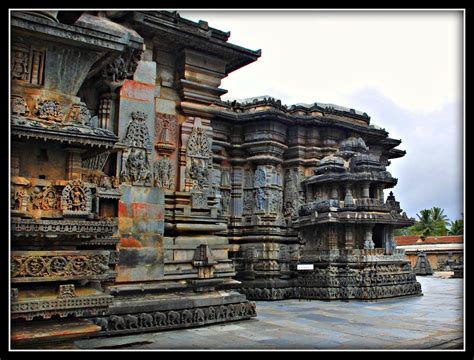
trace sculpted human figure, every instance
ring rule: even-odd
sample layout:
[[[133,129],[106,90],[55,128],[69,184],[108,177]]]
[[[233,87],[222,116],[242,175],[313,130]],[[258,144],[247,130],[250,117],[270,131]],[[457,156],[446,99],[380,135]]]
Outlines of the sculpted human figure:
[[[71,190],[72,206],[73,210],[80,210],[83,202],[83,196],[82,192],[80,188],[76,186]]]

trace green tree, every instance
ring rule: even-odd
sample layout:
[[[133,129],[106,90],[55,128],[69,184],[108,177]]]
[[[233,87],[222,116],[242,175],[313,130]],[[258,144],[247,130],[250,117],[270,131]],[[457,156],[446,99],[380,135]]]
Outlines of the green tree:
[[[451,222],[450,226],[449,235],[463,235],[464,226],[463,223],[463,219],[459,219],[452,222]]]
[[[445,214],[444,215],[444,210],[438,207],[434,207],[430,209],[431,215],[431,219],[432,219],[435,230],[434,229],[433,235],[437,235],[446,236],[447,234],[447,226],[449,222],[449,220]]]
[[[436,228],[432,218],[432,214],[430,209],[425,209],[420,211],[420,214],[417,214],[418,219],[415,223],[415,229],[418,233],[420,235],[426,236],[430,236],[435,232]]]

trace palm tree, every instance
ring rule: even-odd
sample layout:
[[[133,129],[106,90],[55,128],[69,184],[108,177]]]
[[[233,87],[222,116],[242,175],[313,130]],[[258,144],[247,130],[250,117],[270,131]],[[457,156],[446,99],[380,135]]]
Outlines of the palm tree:
[[[431,218],[434,224],[435,228],[435,233],[437,233],[432,235],[443,235],[443,236],[447,234],[447,230],[446,227],[448,224],[449,220],[445,214],[444,215],[444,210],[438,207],[433,207],[430,211]]]
[[[420,232],[424,236],[428,236],[433,234],[436,229],[431,214],[431,210],[427,209],[425,209],[420,211],[420,214],[417,214],[418,220],[415,225],[416,230]]]
[[[451,221],[449,233],[451,235],[463,235],[464,226],[463,225],[463,219],[459,219],[452,222]]]

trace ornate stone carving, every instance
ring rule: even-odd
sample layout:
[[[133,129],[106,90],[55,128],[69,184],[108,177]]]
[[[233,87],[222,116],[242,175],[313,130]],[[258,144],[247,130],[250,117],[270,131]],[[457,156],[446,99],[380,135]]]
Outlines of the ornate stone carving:
[[[280,190],[272,189],[271,190],[267,190],[268,196],[269,206],[269,210],[271,213],[280,214],[282,213],[282,208],[283,204],[282,193]]]
[[[45,319],[49,319],[53,316],[67,317],[68,316],[92,316],[103,315],[112,303],[113,297],[109,295],[96,295],[92,296],[68,297],[50,300],[40,299],[29,299],[12,303],[11,308],[11,313],[12,319],[19,319],[32,320],[38,317]]]
[[[47,100],[39,99],[36,104],[34,110],[34,115],[41,119],[45,119],[49,121],[56,121],[60,122],[65,118],[60,105],[56,100]]]
[[[209,169],[212,161],[212,142],[211,138],[202,127],[195,125],[189,138],[186,151],[187,160],[186,171],[186,175],[191,184],[192,202],[192,208],[208,208],[207,199],[211,190],[211,173]]]
[[[266,185],[266,171],[262,168],[258,168],[255,170],[254,177],[254,187],[258,188],[263,187]]]
[[[149,160],[149,156],[146,150],[142,149],[138,149],[132,148],[125,162],[124,168],[122,172],[122,181],[123,181],[132,185],[143,185],[150,186],[152,182],[152,175],[151,166]]]
[[[226,215],[230,213],[230,207],[231,195],[230,191],[226,191],[225,190],[221,191],[221,204],[222,214]]]
[[[61,198],[59,194],[56,190],[55,187],[50,185],[41,191],[38,187],[35,187],[33,191],[30,195],[30,200],[31,206],[33,210],[37,209],[42,210],[61,210]]]
[[[24,191],[23,190],[11,188],[11,210],[22,210],[23,206]]]
[[[265,201],[267,198],[267,194],[263,188],[256,188],[255,193],[255,200],[254,205],[255,203],[254,210],[256,212],[264,212],[265,210]]]
[[[63,285],[59,285],[58,299],[72,298],[76,297],[75,289],[75,285],[73,284],[67,284]]]
[[[62,191],[61,204],[63,210],[63,214],[72,215],[89,215],[92,210],[92,196],[90,188],[86,184],[80,180],[71,180]]]
[[[196,190],[201,191],[205,189],[209,186],[209,174],[208,163],[207,159],[196,158],[192,157],[190,162],[190,166],[187,173],[188,173],[189,177],[193,182],[193,189]]]
[[[174,168],[172,164],[166,155],[159,160],[160,161],[155,162],[154,168],[154,172],[155,186],[162,188],[169,189],[173,189],[174,185]]]
[[[50,220],[36,219],[38,220],[28,219],[12,218],[11,223],[11,229],[14,236],[33,235],[40,236],[66,234],[79,234],[92,236],[110,234],[114,233],[116,231],[117,225],[115,221],[96,221],[92,222],[83,220]]]
[[[298,210],[302,203],[299,191],[301,180],[300,174],[298,169],[288,169],[285,174],[284,185],[284,215],[287,216],[293,217],[298,215]]]
[[[87,107],[84,103],[80,103],[78,104],[73,104],[71,108],[69,113],[68,120],[76,123],[86,125],[90,125],[91,115]]]
[[[142,55],[143,51],[135,49],[129,49],[128,51],[122,54],[105,67],[102,71],[102,77],[106,80],[112,83],[119,83],[126,79],[132,77],[137,67]]]
[[[11,272],[12,282],[20,279],[31,280],[40,279],[41,281],[54,280],[59,277],[62,278],[81,278],[100,275],[105,275],[109,269],[108,265],[109,259],[108,253],[91,255],[81,254],[71,255],[65,254],[61,255],[60,253],[53,255],[17,255],[14,251],[11,260]]]
[[[208,198],[207,193],[198,191],[192,191],[191,195],[191,199],[192,207],[198,209],[207,209],[209,208],[207,200]]]
[[[29,109],[27,104],[24,98],[20,96],[15,95],[11,95],[11,113],[15,115],[28,115],[29,113]]]
[[[11,70],[11,80],[19,79],[17,80],[23,80],[27,81],[29,76],[29,58],[28,49],[16,48],[18,49],[12,49]]]
[[[149,131],[147,126],[146,121],[148,115],[143,112],[138,111],[131,113],[132,120],[130,122],[127,127],[126,134],[122,142],[126,145],[133,147],[143,148],[148,149],[152,148]]]
[[[193,129],[187,145],[187,156],[193,157],[197,157],[205,159],[209,159],[212,155],[212,150],[211,148],[212,144],[212,140],[203,128],[196,125]]]
[[[153,331],[159,329],[169,329],[178,327],[183,325],[188,326],[195,326],[226,321],[239,320],[256,316],[256,306],[254,302],[241,302],[243,303],[221,305],[217,307],[212,306],[194,309],[172,310],[165,312],[158,312],[134,314],[116,315],[112,315],[104,317],[97,317],[90,320],[101,327],[100,335],[141,332],[146,331]]]
[[[254,199],[253,192],[250,190],[246,190],[244,191],[243,204],[243,214],[246,215],[251,215],[253,210],[254,204]]]
[[[175,142],[177,130],[177,125],[176,116],[172,115],[164,114],[160,114],[156,113],[156,123],[155,127],[156,131],[156,138],[157,140],[155,146],[159,153],[172,153],[175,149]]]

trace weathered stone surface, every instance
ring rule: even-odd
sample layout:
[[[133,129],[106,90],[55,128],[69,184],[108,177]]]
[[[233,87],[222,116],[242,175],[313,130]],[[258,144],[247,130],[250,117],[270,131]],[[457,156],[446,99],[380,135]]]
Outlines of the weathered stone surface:
[[[101,329],[100,336],[159,330],[246,319],[255,316],[255,307],[246,298],[277,300],[288,298],[345,299],[371,299],[420,293],[420,288],[402,253],[394,250],[393,229],[411,224],[392,194],[384,203],[383,190],[395,186],[397,181],[386,170],[388,159],[405,155],[395,147],[401,143],[371,124],[366,113],[329,104],[299,104],[289,107],[270,96],[230,102],[219,101],[228,90],[220,88],[221,80],[231,72],[257,59],[261,54],[226,42],[230,35],[201,22],[197,24],[166,11],[119,12],[90,12],[71,17],[57,16],[58,22],[32,12],[12,15],[12,173],[11,190],[12,238],[12,293],[16,315],[25,309],[24,319],[33,327],[54,315],[92,318]],[[313,264],[314,270],[303,273],[298,271],[297,264]],[[32,308],[47,306],[55,310],[36,314]],[[51,298],[54,287],[59,286],[59,298]],[[48,286],[47,291],[35,286],[39,282]],[[230,290],[240,287],[241,294]]]

